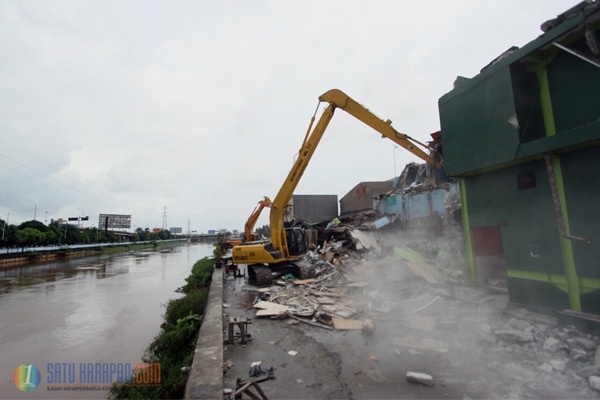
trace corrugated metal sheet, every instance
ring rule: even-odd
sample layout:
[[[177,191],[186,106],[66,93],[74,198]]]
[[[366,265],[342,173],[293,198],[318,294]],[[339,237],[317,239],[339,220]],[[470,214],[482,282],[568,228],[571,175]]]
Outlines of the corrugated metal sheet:
[[[318,222],[334,218],[338,216],[338,195],[293,195],[291,202],[291,213],[296,218],[308,222]]]

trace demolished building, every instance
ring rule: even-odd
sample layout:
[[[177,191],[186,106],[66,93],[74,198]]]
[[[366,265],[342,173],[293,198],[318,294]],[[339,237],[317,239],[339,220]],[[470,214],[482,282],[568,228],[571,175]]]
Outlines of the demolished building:
[[[378,181],[360,182],[345,195],[340,200],[340,215],[347,215],[358,212],[373,209],[373,197],[380,193],[384,193],[392,190],[394,184],[393,180],[388,180],[386,181]]]
[[[597,199],[600,195],[596,172],[600,158],[600,46],[598,38],[600,26],[600,1],[582,3],[542,25],[543,34],[521,48],[514,47],[485,67],[473,79],[457,78],[454,89],[439,99],[440,124],[444,137],[444,165],[450,175],[458,178],[462,208],[469,276],[473,283],[483,283],[500,269],[506,275],[510,301],[562,311],[561,315],[600,314],[600,247],[596,245],[600,235],[595,222],[598,216]]]
[[[457,217],[460,213],[460,201],[457,181],[446,176],[430,171],[427,164],[410,163],[406,165],[401,175],[394,179],[392,190],[377,194],[373,197],[373,209],[385,215],[393,215],[402,227],[407,228],[425,230],[437,237],[444,225],[460,226],[460,221]],[[436,168],[437,172],[443,170]]]

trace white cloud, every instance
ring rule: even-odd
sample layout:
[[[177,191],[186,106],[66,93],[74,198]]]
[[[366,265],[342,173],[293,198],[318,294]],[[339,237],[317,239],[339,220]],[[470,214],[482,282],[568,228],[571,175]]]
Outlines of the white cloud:
[[[162,227],[162,211],[167,207],[169,225],[202,230],[220,228],[241,229],[249,213],[264,194],[274,198],[291,167],[320,95],[331,88],[340,88],[381,117],[392,120],[396,129],[426,142],[429,133],[439,130],[437,99],[450,90],[456,75],[473,76],[487,63],[512,45],[524,45],[540,34],[539,25],[570,7],[561,0],[408,2],[404,1],[243,1],[217,2],[179,1],[38,1],[6,0],[0,5],[0,217],[11,209],[11,223],[31,219],[32,199],[53,218],[78,215],[83,208],[95,225],[98,213],[132,213],[135,226]],[[380,139],[378,134],[338,110],[296,192],[343,195],[360,181],[392,179],[395,159],[398,173],[407,162],[419,160],[406,151],[394,150],[392,142]]]

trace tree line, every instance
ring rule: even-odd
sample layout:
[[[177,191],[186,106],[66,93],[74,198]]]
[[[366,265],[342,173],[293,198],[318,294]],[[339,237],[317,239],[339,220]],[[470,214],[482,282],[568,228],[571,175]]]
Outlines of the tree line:
[[[1,232],[0,247],[24,247],[47,246],[56,246],[80,244],[101,243],[112,243],[124,241],[124,239],[118,236],[113,232],[94,227],[90,228],[82,228],[68,224],[60,224],[54,220],[48,225],[33,220],[24,222],[19,225],[7,225],[4,220],[0,219],[0,230]],[[134,242],[141,241],[164,240],[171,239],[171,232],[166,230],[162,230],[158,232],[151,232],[138,227],[130,239],[126,240]]]

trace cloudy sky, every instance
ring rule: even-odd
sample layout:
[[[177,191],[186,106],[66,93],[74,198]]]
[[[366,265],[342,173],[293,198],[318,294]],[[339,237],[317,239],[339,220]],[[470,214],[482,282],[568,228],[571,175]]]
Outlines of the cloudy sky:
[[[397,130],[426,142],[439,127],[437,100],[450,90],[457,75],[471,77],[512,45],[523,46],[541,34],[539,25],[575,5],[578,1],[554,0],[466,0],[224,1],[88,1],[2,0],[0,4],[0,218],[15,224],[35,218],[39,221],[89,215],[87,226],[97,226],[99,213],[132,214],[132,229],[162,227],[165,210],[168,226],[205,232],[210,229],[242,229],[247,216],[264,195],[274,198],[291,168],[321,94],[334,87],[342,90],[383,119],[391,119]],[[336,194],[341,198],[359,182],[392,179],[406,163],[420,160],[341,111],[336,114],[295,193],[300,194]],[[258,225],[269,223],[264,214]]]

